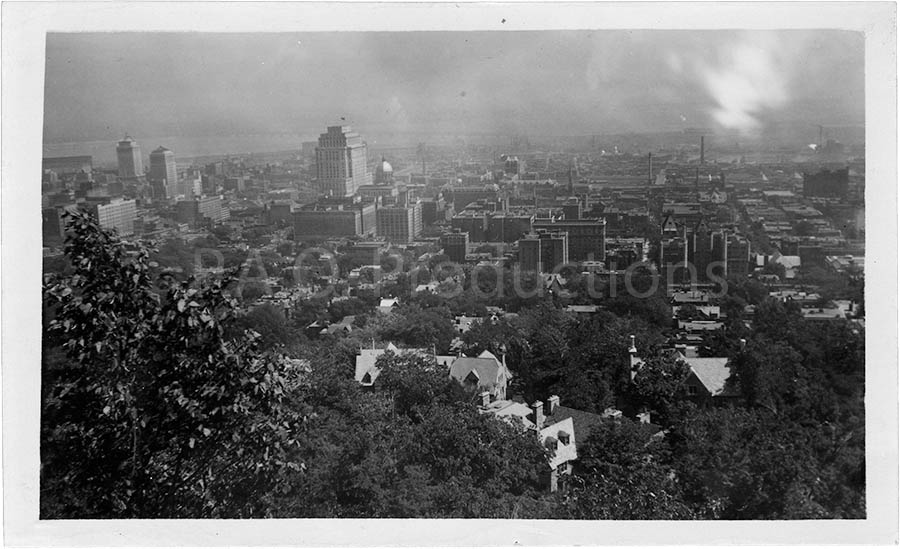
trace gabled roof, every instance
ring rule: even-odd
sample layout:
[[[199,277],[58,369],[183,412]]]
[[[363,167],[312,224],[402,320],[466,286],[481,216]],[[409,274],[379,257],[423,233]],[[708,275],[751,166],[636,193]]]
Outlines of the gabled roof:
[[[506,418],[517,424],[521,424],[524,428],[529,428],[535,425],[529,418],[531,411],[530,407],[523,403],[507,400],[497,400],[482,409],[484,413],[491,413],[497,417]]]
[[[698,379],[710,393],[713,396],[730,396],[726,389],[726,382],[731,375],[731,371],[729,366],[727,357],[714,357],[696,358],[693,357],[684,359]]]
[[[479,386],[492,387],[505,382],[512,378],[511,372],[493,355],[486,350],[478,357],[470,357],[460,356],[450,365],[450,376],[458,381],[463,382],[470,375],[473,371],[479,380]]]
[[[730,388],[726,388],[726,383],[731,374],[728,357],[688,357],[678,350],[672,349],[668,351],[673,359],[684,361],[689,367],[691,371],[712,396],[734,396]],[[634,379],[634,368],[642,362],[641,358],[631,355],[632,379]]]
[[[356,356],[355,373],[354,379],[358,382],[365,385],[373,385],[381,371],[375,365],[378,358],[388,351],[398,354],[405,353],[412,353],[426,358],[434,356],[430,350],[426,349],[399,349],[392,343],[388,343],[385,349],[361,349],[359,354]],[[365,378],[368,373],[368,379]]]
[[[603,422],[603,417],[599,414],[592,413],[559,405],[556,409],[548,418],[546,422],[553,422],[557,423],[565,420],[569,420],[573,421],[574,431],[580,441],[585,441],[594,428]]]

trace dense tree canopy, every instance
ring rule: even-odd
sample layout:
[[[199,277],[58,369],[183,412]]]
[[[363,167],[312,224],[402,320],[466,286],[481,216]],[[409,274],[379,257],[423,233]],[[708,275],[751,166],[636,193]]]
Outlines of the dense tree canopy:
[[[691,368],[672,353],[661,352],[672,313],[662,296],[601,295],[601,312],[581,316],[564,310],[570,298],[546,292],[524,297],[505,293],[515,282],[507,271],[493,281],[498,295],[481,299],[471,284],[454,294],[424,293],[403,299],[404,305],[390,313],[375,312],[375,296],[303,299],[291,309],[240,301],[231,273],[204,280],[160,274],[151,264],[156,252],[136,243],[124,244],[82,214],[73,214],[63,260],[44,280],[41,445],[41,518],[222,517],[349,517],[675,519],[861,518],[865,516],[865,332],[852,321],[813,323],[804,319],[797,305],[768,299],[754,283],[737,282],[721,304],[729,319],[721,330],[705,336],[701,354],[729,357],[732,375],[728,382],[740,395],[727,406],[696,406],[686,398],[684,385]],[[456,337],[468,356],[488,351],[504,359],[515,376],[508,394],[528,401],[560,395],[565,406],[597,415],[612,406],[628,411],[651,410],[654,425],[641,424],[626,417],[602,420],[590,433],[575,433],[579,458],[561,493],[547,493],[548,454],[533,430],[479,411],[475,396],[437,366],[430,353],[446,354]],[[382,347],[388,342],[426,352],[384,353],[375,364],[381,370],[374,387],[365,388],[353,380],[359,348]],[[358,317],[349,333],[322,334],[305,328],[315,320],[337,321],[350,314]],[[453,316],[466,313],[480,316],[462,336],[454,328]],[[635,336],[643,366],[631,372],[628,337]],[[486,306],[500,304],[516,313],[488,315]],[[757,304],[752,324],[743,316],[746,303]],[[652,284],[646,273],[638,273],[637,285]],[[173,257],[189,250],[172,245]]]
[[[258,495],[274,488],[281,468],[288,467],[283,455],[293,443],[291,427],[303,419],[284,403],[286,374],[277,360],[257,352],[256,342],[250,337],[225,338],[225,325],[234,317],[235,303],[227,291],[228,279],[197,286],[190,280],[171,283],[164,295],[153,293],[146,249],[133,254],[83,214],[74,214],[66,251],[74,267],[74,274],[48,278],[43,289],[49,310],[48,341],[62,347],[67,359],[46,369],[44,383],[42,474],[48,496],[41,501],[44,516],[121,517],[224,517],[261,516],[270,512]]]

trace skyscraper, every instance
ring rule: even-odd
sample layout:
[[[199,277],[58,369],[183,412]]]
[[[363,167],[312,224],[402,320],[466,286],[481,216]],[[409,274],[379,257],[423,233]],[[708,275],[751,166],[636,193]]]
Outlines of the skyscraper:
[[[164,193],[157,192],[159,194],[164,194],[166,198],[174,196],[177,182],[177,172],[174,154],[170,149],[160,146],[150,154],[150,176],[151,184],[158,189],[165,189]]]
[[[118,175],[122,178],[135,178],[143,175],[143,169],[141,151],[139,144],[130,137],[126,135],[124,139],[118,142],[116,149],[118,164]]]
[[[318,184],[323,192],[334,197],[349,197],[354,195],[359,186],[371,184],[372,177],[367,171],[367,147],[358,133],[352,132],[350,126],[329,126],[326,133],[320,135],[316,152],[316,167]]]

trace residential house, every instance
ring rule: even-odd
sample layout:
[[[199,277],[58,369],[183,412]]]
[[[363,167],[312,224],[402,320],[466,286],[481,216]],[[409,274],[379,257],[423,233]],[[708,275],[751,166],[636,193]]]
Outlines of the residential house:
[[[377,308],[378,312],[386,314],[390,313],[400,305],[399,300],[395,298],[382,298],[379,303]]]
[[[502,360],[486,350],[476,357],[458,356],[452,363],[450,367],[450,376],[466,387],[489,393],[494,400],[505,400],[509,382],[513,377],[511,372],[507,367],[504,354]]]
[[[397,355],[407,353],[414,354],[426,359],[435,360],[435,355],[432,349],[400,349],[392,343],[388,343],[384,349],[375,348],[373,344],[373,349],[360,349],[359,353],[356,357],[355,372],[354,379],[363,386],[368,387],[372,387],[380,374],[380,370],[376,365],[377,359],[389,351]]]
[[[740,396],[735,386],[727,381],[731,376],[731,370],[728,357],[707,357],[689,356],[677,349],[670,349],[673,357],[686,363],[691,371],[685,382],[687,397],[702,404],[713,402],[723,402]],[[635,346],[634,336],[630,336],[629,356],[631,373],[631,379],[633,380],[643,363]]]
[[[589,436],[591,429],[603,421],[602,416],[561,406],[559,397],[555,395],[551,396],[546,403],[536,401],[530,405],[510,400],[491,400],[491,395],[486,391],[481,393],[482,400],[480,408],[481,413],[490,413],[536,433],[541,445],[551,451],[548,461],[547,482],[550,492],[556,492],[572,471],[573,464],[578,458],[576,433],[583,440]]]

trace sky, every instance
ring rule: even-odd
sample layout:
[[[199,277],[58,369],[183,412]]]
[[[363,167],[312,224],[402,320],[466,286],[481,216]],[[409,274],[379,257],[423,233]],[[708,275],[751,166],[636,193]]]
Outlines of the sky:
[[[864,41],[861,33],[834,30],[736,31],[596,30],[592,31],[356,32],[244,34],[194,33],[56,33],[46,35],[44,143],[117,139],[123,135],[208,136],[284,133],[318,135],[327,125],[348,124],[371,133],[425,132],[459,134],[583,135],[712,128],[758,137],[787,124],[814,130],[815,124],[861,126],[864,122]]]

